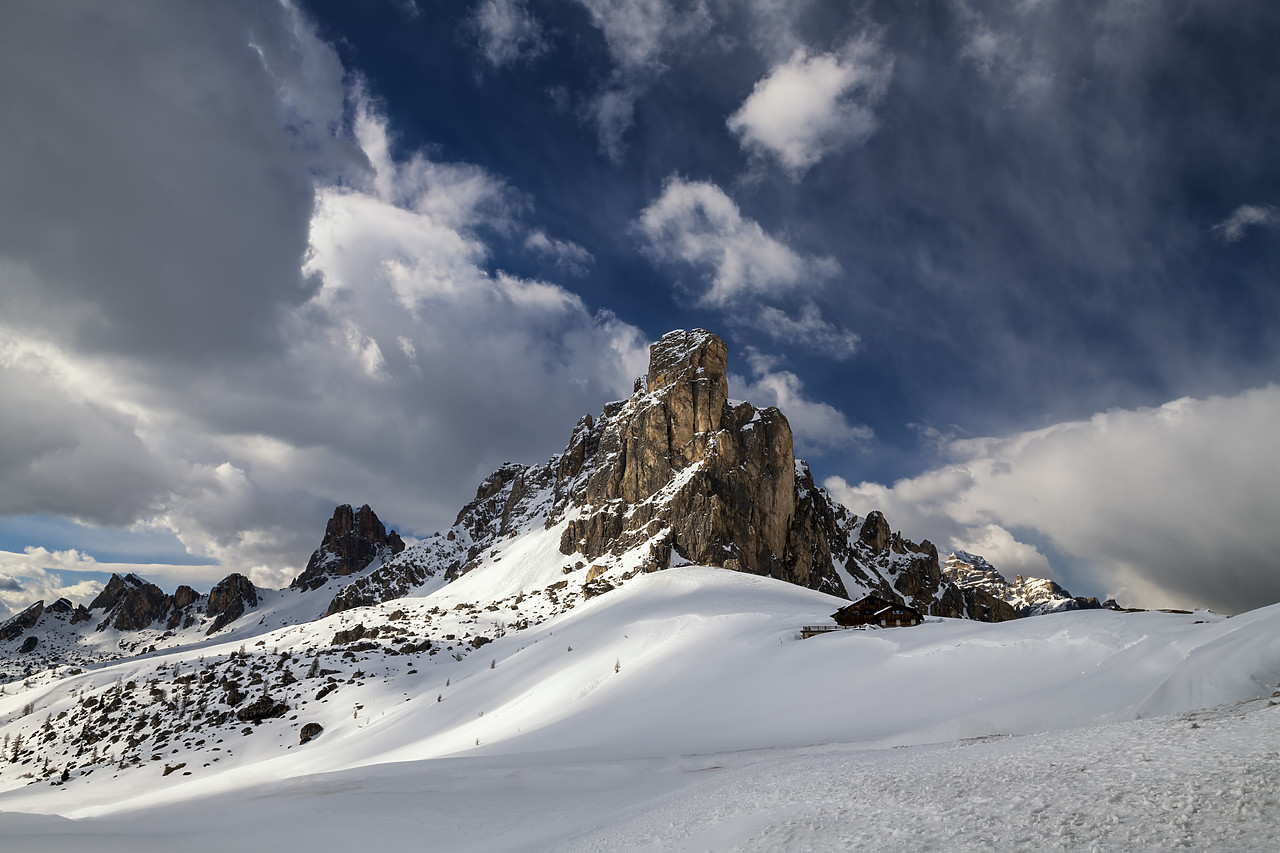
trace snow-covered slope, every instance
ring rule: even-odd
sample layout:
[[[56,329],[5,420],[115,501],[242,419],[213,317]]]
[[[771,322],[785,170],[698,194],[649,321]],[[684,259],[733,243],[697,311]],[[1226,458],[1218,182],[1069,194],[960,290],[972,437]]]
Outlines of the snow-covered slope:
[[[445,756],[576,750],[627,758],[683,753],[802,745],[832,741],[890,745],[1058,729],[1193,709],[1268,695],[1280,679],[1280,606],[1227,620],[1205,614],[1079,612],[997,624],[935,619],[918,628],[840,632],[799,641],[800,626],[827,622],[841,600],[773,580],[696,566],[638,575],[613,592],[565,611],[545,593],[521,594],[509,585],[509,560],[518,574],[544,564],[553,531],[525,539],[503,557],[428,595],[268,631],[252,642],[236,640],[130,661],[22,689],[0,699],[5,734],[39,746],[21,762],[0,765],[0,784],[23,787],[47,759],[54,781],[70,766],[69,784],[86,798],[51,797],[47,783],[9,802],[41,810],[68,802],[120,805],[123,794],[182,799],[245,784],[365,764]],[[235,716],[264,696],[289,707],[280,716],[256,721]],[[115,718],[148,721],[134,745],[110,735]],[[331,646],[337,631],[377,627],[377,638]],[[297,743],[302,726],[320,722],[325,733],[306,745]],[[44,722],[52,717],[60,734],[43,738]],[[177,777],[159,774],[179,762],[187,765]],[[426,639],[431,650],[397,653]],[[496,602],[495,609],[474,607],[476,600]]]
[[[565,611],[542,594],[527,594],[515,611],[510,574],[525,576],[524,590],[555,577],[545,566],[556,531],[524,538],[451,585],[375,608],[272,628],[259,636],[115,664],[0,696],[0,718],[9,741],[40,739],[44,720],[66,713],[52,737],[15,763],[0,763],[0,811],[102,817],[171,807],[186,815],[252,791],[291,791],[303,799],[442,776],[482,791],[511,773],[527,779],[544,767],[563,792],[569,766],[609,777],[621,793],[630,789],[618,779],[640,767],[644,799],[682,788],[692,767],[734,766],[741,785],[765,785],[743,768],[743,750],[760,750],[761,773],[774,761],[792,770],[803,754],[819,754],[832,772],[850,760],[891,773],[896,750],[875,758],[852,750],[1055,732],[1187,712],[1269,696],[1280,681],[1280,605],[1228,619],[1207,614],[1073,612],[995,624],[935,618],[916,628],[852,630],[798,640],[801,625],[827,622],[841,599],[766,578],[693,565],[637,575],[618,588]],[[217,724],[209,715],[226,712],[224,679],[240,683],[246,707],[264,692],[290,707],[280,717]],[[131,752],[111,737],[116,695],[129,719],[147,719],[144,743]],[[330,647],[335,633],[359,624],[404,630],[395,637]],[[75,763],[65,784],[28,784],[47,756],[56,771]],[[1094,731],[1024,741],[1036,747],[1101,736]],[[433,650],[398,654],[389,650],[437,636]],[[298,733],[313,721],[324,726],[321,735],[302,745]],[[75,743],[86,725],[102,733],[92,745]],[[1276,744],[1280,729],[1272,714],[1263,728]],[[495,611],[470,606],[476,600],[509,602]],[[546,807],[578,815],[573,801]],[[0,832],[23,825],[0,815]],[[577,827],[607,834],[605,824],[587,823]],[[612,806],[613,820],[636,819]],[[493,639],[476,648],[467,635]],[[512,615],[531,624],[516,630]]]

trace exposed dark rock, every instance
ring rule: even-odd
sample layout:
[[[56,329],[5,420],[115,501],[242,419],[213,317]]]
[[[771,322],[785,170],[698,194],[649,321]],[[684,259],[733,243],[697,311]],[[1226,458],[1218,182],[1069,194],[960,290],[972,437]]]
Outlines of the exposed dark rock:
[[[267,719],[283,717],[289,710],[289,706],[283,702],[277,702],[268,695],[264,695],[238,711],[235,716],[242,722],[257,722]]]
[[[64,615],[72,614],[76,608],[67,598],[60,598],[46,608],[46,612]]]
[[[196,602],[200,596],[192,587],[185,585],[179,585],[175,591],[173,598],[173,607],[178,609],[185,608]]]
[[[206,611],[209,616],[216,617],[206,635],[215,633],[242,616],[247,608],[257,607],[259,600],[256,589],[247,577],[234,572],[220,581],[210,591]]]
[[[177,771],[185,767],[187,763],[183,762],[175,765],[170,765],[166,764],[162,776],[166,777],[172,773]]]
[[[404,550],[404,542],[393,529],[389,534],[372,509],[367,504],[354,511],[348,503],[336,507],[333,516],[326,525],[326,531],[320,547],[312,555],[305,570],[291,583],[291,587],[299,590],[316,589],[325,584],[330,578],[347,576],[362,570],[376,559],[387,559]]]
[[[33,634],[26,637],[20,647],[19,652],[24,654],[34,651],[38,644],[39,640],[38,636]]]
[[[360,640],[366,636],[366,627],[361,623],[350,629],[343,630],[336,632],[330,645],[341,645],[351,643]]]
[[[322,725],[316,722],[309,722],[303,726],[300,732],[300,744],[305,744],[318,737],[324,730]]]
[[[470,643],[472,647],[477,649],[492,642],[490,638],[482,636],[476,636],[471,639]]]
[[[89,610],[104,609],[108,612],[99,626],[99,631],[109,626],[124,631],[136,631],[148,626],[167,615],[171,607],[172,597],[167,595],[157,586],[146,581],[135,574],[131,573],[123,577],[114,573],[107,585],[91,604]]]
[[[0,641],[8,641],[14,639],[27,630],[35,626],[45,609],[43,600],[39,600],[21,612],[12,617],[0,626]]]
[[[582,589],[584,598],[589,599],[613,590],[617,588],[607,580],[600,578],[583,585]]]

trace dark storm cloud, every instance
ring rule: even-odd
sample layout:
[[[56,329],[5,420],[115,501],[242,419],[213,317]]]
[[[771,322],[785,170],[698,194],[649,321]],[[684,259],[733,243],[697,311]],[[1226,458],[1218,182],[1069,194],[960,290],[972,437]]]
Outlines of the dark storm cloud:
[[[99,524],[126,525],[158,508],[174,475],[168,463],[149,450],[135,433],[136,424],[128,415],[78,398],[50,384],[41,371],[0,366],[0,397],[6,406],[0,417],[4,435],[0,443],[0,515],[46,514],[67,516]]]
[[[10,323],[33,322],[82,349],[152,358],[196,360],[274,349],[280,310],[303,302],[315,288],[299,272],[313,197],[312,171],[333,153],[322,144],[330,129],[309,124],[315,104],[283,101],[263,54],[284,65],[291,61],[289,12],[279,4],[229,3],[202,5],[139,2],[103,4],[57,1],[5,4],[0,11],[0,100],[8,117],[0,142],[0,258],[25,262],[31,275],[0,292],[0,311]],[[306,71],[340,80],[342,70],[335,64]],[[337,87],[337,117],[341,118],[341,86]]]
[[[391,521],[429,530],[447,523],[478,478],[511,453],[537,457],[554,451],[566,424],[630,381],[637,333],[552,285],[490,274],[482,266],[489,252],[473,229],[510,230],[525,203],[480,167],[393,156],[384,121],[365,111],[357,129],[347,99],[366,103],[332,51],[288,5],[54,4],[8,5],[0,13],[0,100],[14,120],[0,139],[0,437],[0,513],[43,514],[119,526],[141,523],[172,529],[192,553],[224,564],[189,571],[252,570],[260,582],[280,582],[305,561],[334,502],[371,500]],[[530,247],[580,271],[591,259],[584,249],[537,230]],[[317,193],[326,187],[329,219],[315,218]]]

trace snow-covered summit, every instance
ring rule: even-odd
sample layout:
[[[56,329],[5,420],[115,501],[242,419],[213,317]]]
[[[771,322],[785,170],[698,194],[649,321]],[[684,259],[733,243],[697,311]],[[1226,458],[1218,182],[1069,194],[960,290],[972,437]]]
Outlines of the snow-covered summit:
[[[1005,602],[1016,610],[1020,616],[1030,616],[1081,609],[1097,609],[1103,606],[1096,598],[1074,597],[1064,588],[1051,579],[1017,576],[1013,582],[1008,581],[995,567],[982,556],[958,549],[950,554],[944,564],[944,574],[947,579],[963,589],[980,589]]]

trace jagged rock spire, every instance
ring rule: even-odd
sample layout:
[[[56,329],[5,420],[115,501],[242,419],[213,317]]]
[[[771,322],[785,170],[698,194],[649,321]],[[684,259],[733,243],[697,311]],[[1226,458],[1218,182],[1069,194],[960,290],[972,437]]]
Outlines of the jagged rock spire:
[[[348,503],[336,507],[333,515],[327,524],[325,534],[320,547],[313,553],[305,570],[292,582],[291,587],[304,590],[322,587],[330,577],[346,576],[362,570],[375,560],[397,554],[404,549],[404,543],[395,530],[388,532],[373,510],[366,504],[355,510]]]

